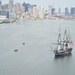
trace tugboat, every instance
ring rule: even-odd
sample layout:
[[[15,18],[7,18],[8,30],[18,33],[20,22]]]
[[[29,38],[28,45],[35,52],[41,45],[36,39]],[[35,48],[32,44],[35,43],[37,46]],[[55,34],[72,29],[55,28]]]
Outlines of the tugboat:
[[[71,54],[73,48],[72,47],[72,43],[74,42],[71,41],[70,34],[67,34],[67,31],[65,29],[63,41],[61,39],[61,33],[59,33],[57,43],[56,42],[57,47],[54,49],[53,50],[56,58],[57,55],[58,56],[63,56]]]

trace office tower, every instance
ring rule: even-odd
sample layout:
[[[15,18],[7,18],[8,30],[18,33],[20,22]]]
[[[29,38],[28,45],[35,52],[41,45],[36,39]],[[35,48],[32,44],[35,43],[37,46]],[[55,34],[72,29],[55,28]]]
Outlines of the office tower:
[[[37,5],[31,5],[29,9],[29,12],[30,16],[37,17]]]
[[[25,10],[25,2],[22,3],[22,6],[24,7],[24,10]],[[24,12],[26,12],[24,11]]]
[[[55,13],[55,8],[52,8],[51,10],[51,14],[54,15]]]
[[[0,5],[2,5],[2,1],[0,0]]]
[[[13,7],[13,12],[17,14],[20,13],[21,13],[21,4],[20,3],[16,3]]]
[[[16,5],[14,5],[13,8],[13,12],[16,13]]]
[[[2,10],[2,1],[0,0],[0,10]]]
[[[28,3],[23,2],[22,6],[25,8],[25,12],[28,12],[31,5]]]
[[[75,15],[75,7],[72,7],[71,10],[71,15]]]
[[[29,9],[29,12],[32,17],[33,14],[33,5],[31,5]]]
[[[13,12],[13,0],[9,0],[9,11],[12,12]]]
[[[26,4],[25,5],[25,12],[28,12],[30,7],[30,4],[28,3]]]
[[[2,9],[5,10],[7,9],[8,11],[8,4],[4,4],[3,6],[2,4]]]
[[[7,18],[9,18],[9,12],[7,12]]]
[[[61,12],[61,8],[60,7],[58,11],[60,15]]]
[[[21,10],[21,12],[24,13],[25,11],[25,9],[22,5]]]
[[[38,16],[40,19],[44,19],[45,17],[45,12],[44,8],[40,6],[38,10]]]
[[[65,8],[65,15],[69,15],[69,9],[67,8]]]
[[[49,5],[49,13],[51,16],[52,10],[52,6]]]
[[[36,17],[37,17],[37,6],[35,5],[33,5],[33,16]]]

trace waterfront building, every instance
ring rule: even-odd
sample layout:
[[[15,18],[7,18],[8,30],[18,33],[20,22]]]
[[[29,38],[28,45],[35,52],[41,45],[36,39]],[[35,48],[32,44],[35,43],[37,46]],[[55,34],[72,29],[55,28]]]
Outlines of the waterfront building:
[[[2,15],[0,15],[0,21],[6,20],[8,18],[6,16]]]
[[[4,4],[3,6],[2,4],[2,9],[4,10],[8,9],[7,10],[9,9],[8,4]]]
[[[16,3],[16,13],[21,13],[21,4],[20,3]]]
[[[10,19],[12,19],[16,18],[16,14],[12,12],[10,12],[6,14],[8,15]]]
[[[9,18],[9,10],[7,13],[7,18]]]
[[[52,6],[49,5],[49,13],[51,16],[52,12]]]
[[[59,8],[58,12],[60,15],[61,11],[61,8]]]
[[[65,8],[65,15],[69,15],[69,9],[67,8]]]
[[[71,10],[71,15],[75,15],[75,7],[72,7]]]
[[[37,6],[35,5],[33,5],[33,16],[36,17],[37,17]]]
[[[21,4],[20,3],[16,3],[13,7],[13,12],[17,14],[20,13],[21,13]]]
[[[31,5],[28,3],[23,2],[22,6],[25,8],[25,12],[29,12],[29,10]]]
[[[22,5],[21,7],[21,12],[24,13],[25,11],[25,9]]]
[[[2,5],[2,1],[0,0],[0,5]]]
[[[16,17],[15,13],[8,11],[10,10],[6,10],[4,11],[6,18],[15,18]]]
[[[30,4],[28,3],[26,4],[25,5],[25,12],[28,12],[30,7]]]
[[[45,17],[45,11],[43,7],[41,5],[38,10],[38,16],[40,19],[44,19]]]
[[[13,12],[16,13],[16,5],[14,5],[13,8]]]
[[[9,0],[9,11],[12,12],[13,12],[13,0]]]
[[[2,10],[2,1],[0,0],[0,10]]]
[[[51,11],[51,15],[54,15],[55,13],[55,8],[52,8]]]
[[[4,13],[2,15],[7,17],[5,18],[13,18],[11,19],[16,18],[16,14],[12,12],[9,11],[9,10],[8,10],[1,11]]]
[[[22,3],[22,6],[24,7],[24,10],[25,10],[25,2]],[[24,12],[26,12],[24,11]]]
[[[31,17],[33,14],[33,5],[31,5],[29,9],[29,13]]]
[[[9,10],[5,9],[6,10],[0,10],[0,15],[2,16],[6,16],[4,17],[9,18]]]
[[[30,16],[37,17],[37,5],[31,5],[29,9],[29,12]]]

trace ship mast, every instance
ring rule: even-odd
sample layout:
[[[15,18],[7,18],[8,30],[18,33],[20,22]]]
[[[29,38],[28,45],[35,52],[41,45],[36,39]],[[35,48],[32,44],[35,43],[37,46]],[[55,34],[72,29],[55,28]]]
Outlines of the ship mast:
[[[66,49],[71,47],[71,43],[69,31],[67,35],[67,33],[66,29],[64,33],[63,44],[64,50],[66,50]]]
[[[64,35],[63,42],[67,42],[67,31],[65,29]]]
[[[61,34],[59,32],[57,43],[57,49],[59,52],[62,48],[62,43],[61,38]]]
[[[68,33],[67,39],[68,47],[69,49],[71,46],[72,41],[71,40],[71,36],[69,32]]]

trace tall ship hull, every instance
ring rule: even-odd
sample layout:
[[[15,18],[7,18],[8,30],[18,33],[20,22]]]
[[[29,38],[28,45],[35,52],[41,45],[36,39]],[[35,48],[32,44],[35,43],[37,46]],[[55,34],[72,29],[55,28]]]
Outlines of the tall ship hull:
[[[68,50],[57,52],[59,51],[55,50],[54,51],[55,56],[63,56],[70,55],[72,51],[72,48],[71,48],[67,49]]]

